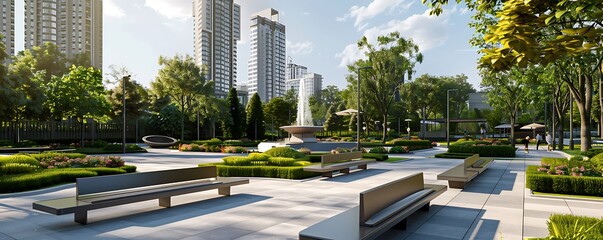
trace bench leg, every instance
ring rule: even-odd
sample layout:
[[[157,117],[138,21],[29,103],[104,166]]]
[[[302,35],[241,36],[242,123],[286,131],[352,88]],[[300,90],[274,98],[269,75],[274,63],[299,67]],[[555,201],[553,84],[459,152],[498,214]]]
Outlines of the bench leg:
[[[171,207],[171,197],[167,197],[163,198],[159,198],[159,206],[168,208]]]
[[[74,214],[74,221],[81,224],[86,225],[87,223],[87,211],[76,211]]]
[[[359,164],[358,169],[364,169],[364,170],[368,169],[367,164],[362,164],[364,165],[360,165]]]
[[[465,183],[466,182],[458,181],[448,181],[449,183],[449,187],[452,188],[464,189]]]
[[[407,223],[407,219],[405,218],[394,226],[392,227],[395,229],[402,230],[406,230]]]
[[[340,173],[344,173],[349,174],[350,172],[350,168],[347,168],[339,170]]]
[[[230,194],[230,187],[221,187],[223,188],[218,188],[218,194],[221,195],[226,196],[230,196],[231,192]]]
[[[333,176],[333,172],[331,171],[327,172],[322,173],[322,177],[327,177],[332,178]]]
[[[425,211],[429,211],[430,209],[430,202],[429,202],[422,207],[421,208],[420,210]]]

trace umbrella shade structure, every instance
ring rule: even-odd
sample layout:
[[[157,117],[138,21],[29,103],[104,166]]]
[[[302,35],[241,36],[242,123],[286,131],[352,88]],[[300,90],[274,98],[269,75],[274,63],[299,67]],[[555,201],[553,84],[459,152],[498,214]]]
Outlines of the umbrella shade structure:
[[[537,123],[532,123],[521,127],[520,129],[531,129],[531,130],[540,128],[544,128],[545,126],[545,125]]]
[[[358,112],[357,110],[353,109],[348,109],[334,113],[337,115],[344,116],[351,115]]]
[[[511,124],[506,123],[508,124],[503,124],[495,126],[494,128],[497,129],[509,129],[511,128]]]

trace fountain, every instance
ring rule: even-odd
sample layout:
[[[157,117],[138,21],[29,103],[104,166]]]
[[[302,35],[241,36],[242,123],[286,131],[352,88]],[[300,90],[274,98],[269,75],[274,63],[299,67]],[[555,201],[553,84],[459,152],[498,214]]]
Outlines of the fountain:
[[[322,130],[324,126],[314,126],[313,121],[312,114],[309,105],[309,99],[306,93],[306,85],[304,79],[300,79],[298,94],[297,117],[296,126],[285,126],[279,127],[282,129],[290,133],[291,135],[287,142],[291,144],[310,143],[316,143],[317,141],[315,134],[318,131]]]

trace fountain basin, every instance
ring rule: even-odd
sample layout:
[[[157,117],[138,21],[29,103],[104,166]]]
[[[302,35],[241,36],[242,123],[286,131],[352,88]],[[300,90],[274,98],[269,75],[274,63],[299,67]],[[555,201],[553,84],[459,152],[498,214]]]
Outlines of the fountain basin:
[[[292,135],[289,139],[288,143],[292,144],[301,143],[316,143],[317,141],[315,134],[318,131],[322,130],[324,126],[282,126],[280,128],[290,133]]]

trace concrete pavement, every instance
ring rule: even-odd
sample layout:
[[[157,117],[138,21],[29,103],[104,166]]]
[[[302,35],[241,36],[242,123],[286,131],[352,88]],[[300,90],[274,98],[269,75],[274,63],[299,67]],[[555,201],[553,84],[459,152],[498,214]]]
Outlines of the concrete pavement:
[[[436,175],[458,164],[460,160],[432,158],[435,153],[444,152],[443,147],[401,155],[411,160],[395,163],[378,163],[369,165],[369,170],[355,172],[329,179],[319,177],[305,180],[293,180],[253,178],[249,184],[232,188],[233,196],[220,198],[215,190],[179,196],[172,198],[174,207],[168,209],[160,208],[155,200],[103,209],[89,212],[89,225],[80,225],[73,222],[73,215],[55,216],[30,209],[33,201],[70,196],[76,194],[72,184],[24,193],[0,195],[0,239],[244,239],[296,239],[302,229],[341,212],[358,204],[358,193],[370,188],[422,170],[427,183],[446,184],[446,182],[436,180]],[[518,151],[518,159],[496,160],[493,166],[463,190],[451,189],[433,201],[430,212],[419,212],[410,217],[407,231],[391,230],[383,239],[521,239],[527,237],[545,237],[547,233],[545,221],[551,213],[569,213],[599,217],[603,216],[603,203],[599,202],[532,197],[525,187],[525,169],[527,165],[536,164],[541,156],[562,156],[558,153],[532,150],[528,155]],[[139,171],[148,171],[195,166],[199,163],[219,161],[225,154],[207,153],[184,153],[166,150],[153,150],[144,154],[129,154],[124,157],[128,164],[137,165]]]

